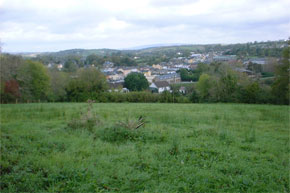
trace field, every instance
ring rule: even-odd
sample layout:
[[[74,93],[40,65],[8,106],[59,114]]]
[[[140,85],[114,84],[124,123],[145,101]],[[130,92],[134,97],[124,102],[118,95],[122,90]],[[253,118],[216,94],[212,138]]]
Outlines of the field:
[[[135,104],[131,103],[115,104],[93,104],[91,109],[87,103],[64,103],[1,105],[1,192],[151,192],[283,192],[290,192],[289,183],[289,106],[228,104]],[[145,119],[145,125],[135,129],[138,122],[140,115]]]

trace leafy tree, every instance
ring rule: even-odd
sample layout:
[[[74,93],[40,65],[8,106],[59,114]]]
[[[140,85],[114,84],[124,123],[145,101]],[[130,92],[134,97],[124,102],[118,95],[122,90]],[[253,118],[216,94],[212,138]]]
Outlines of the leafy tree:
[[[65,88],[68,82],[68,73],[62,72],[55,70],[51,70],[49,73],[50,78],[51,82],[51,91],[52,91],[50,96],[50,100],[55,101],[65,101],[66,97],[66,93]]]
[[[76,71],[78,67],[77,65],[73,60],[69,59],[69,60],[65,62],[64,67],[64,71],[67,72],[76,72]]]
[[[19,86],[18,82],[14,79],[7,81],[4,83],[1,82],[1,88],[0,95],[1,103],[4,103],[15,102],[17,98],[18,100],[20,96]]]
[[[5,85],[4,92],[8,94],[11,94],[13,97],[18,98],[20,96],[19,85],[17,81],[15,80],[10,80],[6,82]]]
[[[259,99],[260,87],[258,83],[257,82],[253,82],[255,83],[252,83],[245,87],[245,92],[243,94],[244,101],[242,102],[251,103],[257,103]]]
[[[219,83],[220,93],[220,100],[223,102],[234,102],[236,98],[235,97],[237,89],[237,78],[232,70],[228,69],[227,69],[225,73],[220,77]]]
[[[130,90],[131,91],[140,91],[148,89],[149,85],[149,84],[147,80],[143,74],[141,73],[132,72],[126,77],[124,81],[125,81],[124,86]]]
[[[207,74],[202,74],[199,79],[198,84],[197,82],[196,88],[198,92],[200,100],[203,102],[205,102],[209,100],[210,94],[210,90],[212,86],[211,79],[210,81],[210,76]]]
[[[194,90],[192,90],[191,94],[189,96],[189,100],[193,103],[197,103],[199,101],[199,97],[197,92]]]
[[[28,100],[40,100],[47,99],[50,89],[50,79],[47,70],[42,63],[30,61],[31,60],[27,60],[19,69],[17,75],[17,79],[20,85],[20,91],[23,98],[23,99]]]
[[[88,65],[102,66],[105,61],[104,58],[95,54],[92,54],[88,56],[87,55],[85,63]]]
[[[74,78],[70,81],[65,89],[67,93],[67,97],[69,101],[84,101],[88,99],[98,99],[98,98],[102,92],[103,92],[107,89],[107,85],[105,76],[99,71],[95,68],[86,68],[84,69],[79,69],[77,73],[75,78]]]
[[[289,60],[289,56],[290,48],[288,47],[284,49],[283,54],[283,58],[279,65],[278,64],[276,69],[275,76],[275,80],[272,86],[273,95],[275,96],[275,99],[277,103],[282,104],[289,104],[289,71],[290,67]]]
[[[252,71],[256,73],[260,73],[264,70],[262,70],[262,65],[260,64],[258,64],[250,62],[247,68],[247,69]]]
[[[186,69],[180,69],[180,76],[182,81],[197,81],[199,77],[200,73],[198,71],[194,72],[196,71],[190,71]]]
[[[17,72],[18,69],[24,62],[22,58],[23,57],[7,54],[0,54],[0,75],[1,81],[5,82],[10,80],[15,79]]]

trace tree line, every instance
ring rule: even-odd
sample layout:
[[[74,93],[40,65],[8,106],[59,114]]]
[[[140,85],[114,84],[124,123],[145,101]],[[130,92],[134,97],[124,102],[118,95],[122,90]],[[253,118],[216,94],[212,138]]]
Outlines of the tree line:
[[[30,102],[82,102],[91,99],[101,102],[180,102],[209,102],[254,103],[289,104],[289,48],[285,48],[283,52],[283,56],[279,62],[275,67],[274,77],[261,80],[251,78],[243,73],[238,72],[232,69],[229,65],[221,63],[204,64],[200,64],[196,71],[190,72],[184,70],[180,70],[181,75],[192,78],[198,82],[186,86],[186,93],[180,93],[178,86],[172,84],[172,92],[165,92],[161,94],[151,93],[148,88],[149,85],[143,74],[133,73],[128,76],[125,80],[125,86],[132,92],[126,93],[108,92],[109,86],[104,75],[96,67],[78,68],[74,71],[60,71],[56,68],[48,68],[39,61],[26,60],[19,56],[4,54],[0,54],[1,96],[1,103]]]

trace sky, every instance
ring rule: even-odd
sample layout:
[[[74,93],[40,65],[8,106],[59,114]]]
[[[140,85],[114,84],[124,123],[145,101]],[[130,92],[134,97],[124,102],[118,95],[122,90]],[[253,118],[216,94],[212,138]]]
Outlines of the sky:
[[[34,52],[55,51],[78,48],[91,49],[104,48],[121,49],[132,48],[144,45],[163,44],[182,44],[241,43],[257,41],[288,39],[290,35],[290,0],[285,0],[0,0],[0,41],[3,52]]]

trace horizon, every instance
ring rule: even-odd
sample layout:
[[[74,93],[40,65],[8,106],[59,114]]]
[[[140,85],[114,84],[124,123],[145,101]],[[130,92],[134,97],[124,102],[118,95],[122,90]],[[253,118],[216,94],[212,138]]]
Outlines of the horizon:
[[[110,50],[117,50],[121,51],[132,50],[138,50],[154,48],[169,47],[182,46],[186,46],[205,45],[225,45],[244,44],[257,42],[258,43],[266,42],[285,41],[286,43],[287,39],[278,39],[276,40],[259,41],[245,42],[226,43],[216,43],[198,44],[189,44],[175,43],[169,44],[171,43],[165,44],[160,44],[142,45],[137,45],[136,47],[126,48],[105,48],[107,47],[99,48],[70,48],[62,50],[48,51],[27,51],[7,52],[6,50],[6,52],[2,50],[2,53],[14,54],[37,53],[53,53],[70,50],[101,50],[105,49]]]

